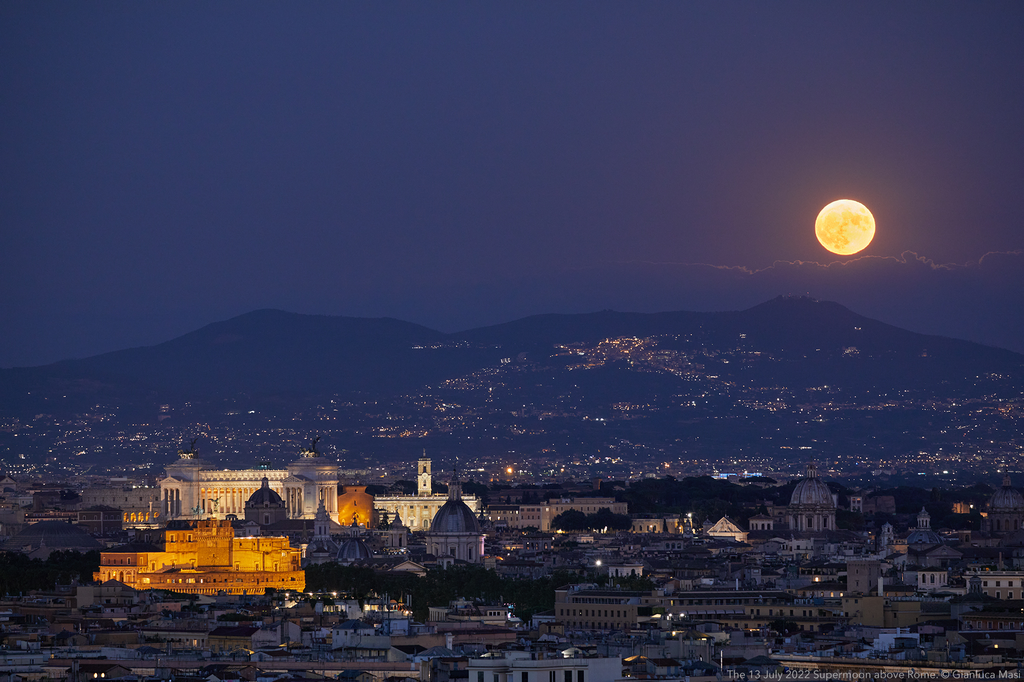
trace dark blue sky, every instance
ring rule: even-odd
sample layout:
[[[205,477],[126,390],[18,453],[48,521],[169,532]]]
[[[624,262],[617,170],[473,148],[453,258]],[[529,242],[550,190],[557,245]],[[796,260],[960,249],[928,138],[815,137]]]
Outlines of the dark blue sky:
[[[217,320],[266,306],[311,313],[398,317],[449,331],[546,312],[742,309],[782,293],[809,294],[913,330],[968,338],[1024,351],[1024,6],[1018,2],[541,3],[11,2],[0,4],[0,366],[40,363],[162,341]],[[855,198],[871,208],[879,225],[875,240],[859,257],[833,257],[814,240],[813,221],[820,207],[837,198]]]

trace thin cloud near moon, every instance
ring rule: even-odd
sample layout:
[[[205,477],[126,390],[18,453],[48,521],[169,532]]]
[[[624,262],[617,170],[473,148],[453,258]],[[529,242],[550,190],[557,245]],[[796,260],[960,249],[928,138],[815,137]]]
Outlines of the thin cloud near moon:
[[[694,267],[702,267],[740,272],[753,276],[762,273],[767,273],[785,266],[806,266],[820,268],[853,268],[863,261],[883,261],[904,265],[916,263],[934,270],[946,270],[951,271],[981,266],[986,259],[1002,256],[1020,257],[1024,255],[1024,251],[993,251],[985,254],[977,260],[964,263],[938,263],[913,251],[905,251],[899,257],[866,255],[840,261],[832,261],[825,263],[812,260],[777,260],[770,266],[758,269],[739,265],[719,265],[706,263],[688,262],[623,261],[616,264],[637,264],[642,263],[653,266],[671,266],[683,268]]]

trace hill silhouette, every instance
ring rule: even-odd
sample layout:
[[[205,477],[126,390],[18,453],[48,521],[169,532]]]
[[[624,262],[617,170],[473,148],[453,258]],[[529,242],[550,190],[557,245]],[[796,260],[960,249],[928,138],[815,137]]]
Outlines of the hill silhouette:
[[[937,396],[970,392],[978,377],[996,377],[1020,386],[1024,355],[967,341],[918,334],[860,316],[839,304],[795,297],[780,297],[743,311],[703,313],[671,312],[648,314],[605,311],[587,314],[533,316],[502,324],[450,334],[394,319],[304,315],[275,310],[260,310],[215,323],[161,344],[35,367],[0,370],[0,408],[7,414],[52,411],[57,404],[70,411],[98,401],[206,400],[235,395],[356,395],[381,398],[413,392],[513,360],[553,364],[554,384],[581,381],[578,372],[569,378],[558,349],[573,345],[592,346],[610,338],[656,339],[661,353],[684,352],[715,368],[716,376],[753,385],[799,387],[830,386],[891,392],[911,388],[932,391]],[[585,383],[610,400],[619,391],[636,398],[648,390],[670,390],[671,376],[630,372],[629,359],[617,358],[598,366]]]

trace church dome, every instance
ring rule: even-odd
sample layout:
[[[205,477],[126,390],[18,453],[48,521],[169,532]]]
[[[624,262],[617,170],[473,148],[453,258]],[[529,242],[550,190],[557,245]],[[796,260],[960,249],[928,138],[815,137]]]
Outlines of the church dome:
[[[272,507],[283,507],[284,503],[279,494],[270,488],[268,477],[263,477],[261,483],[261,487],[252,494],[246,503],[246,507],[255,507],[259,508]]]
[[[434,533],[480,533],[480,526],[474,514],[467,504],[460,499],[449,499],[438,511],[435,515],[431,525],[430,531]]]
[[[461,485],[454,476],[449,488],[449,498],[436,513],[430,527],[430,533],[480,533],[480,525],[471,508],[462,500],[461,491]]]
[[[835,507],[835,503],[830,490],[817,476],[816,466],[812,463],[807,465],[807,471],[806,478],[798,483],[793,492],[790,501],[790,505]]]
[[[1004,476],[1003,487],[995,492],[990,499],[988,504],[990,512],[999,513],[1019,513],[1024,511],[1024,496],[1010,485],[1010,481],[1009,476]]]
[[[349,562],[368,559],[372,558],[372,553],[368,545],[361,539],[357,537],[353,537],[344,541],[341,545],[338,551],[337,558],[339,562]]]
[[[938,534],[931,530],[930,523],[930,515],[923,506],[917,517],[917,528],[908,535],[907,540],[907,545],[918,545],[922,544],[931,545],[943,544],[943,539]]]
[[[936,533],[929,529],[918,529],[909,534],[906,541],[908,545],[928,544],[931,545],[943,544],[943,539]]]

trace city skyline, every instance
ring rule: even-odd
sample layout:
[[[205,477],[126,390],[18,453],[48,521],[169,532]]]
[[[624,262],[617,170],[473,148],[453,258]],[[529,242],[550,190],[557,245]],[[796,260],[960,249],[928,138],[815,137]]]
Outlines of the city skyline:
[[[105,680],[590,682],[1019,677],[1024,657],[1024,74],[1024,5],[1013,1],[620,3],[170,2],[13,0],[0,4],[0,558],[1,670],[11,682]]]

